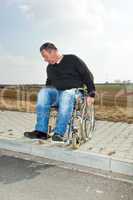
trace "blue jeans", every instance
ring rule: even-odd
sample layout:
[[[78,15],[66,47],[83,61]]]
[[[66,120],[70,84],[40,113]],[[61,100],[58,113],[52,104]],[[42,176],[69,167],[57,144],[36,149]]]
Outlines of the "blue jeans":
[[[43,132],[48,132],[48,126],[50,113],[51,105],[55,105],[58,106],[58,112],[56,120],[56,126],[54,129],[54,131],[62,136],[65,134],[69,120],[71,119],[74,106],[77,96],[81,96],[83,95],[81,91],[76,92],[76,88],[69,89],[63,90],[59,90],[53,87],[43,87],[39,92],[37,97],[36,110],[37,118],[36,122],[35,129],[36,130]]]

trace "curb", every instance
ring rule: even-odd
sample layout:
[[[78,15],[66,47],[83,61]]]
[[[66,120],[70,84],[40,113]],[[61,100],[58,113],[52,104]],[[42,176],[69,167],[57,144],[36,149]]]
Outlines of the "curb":
[[[0,149],[7,150],[9,150],[22,153],[26,153],[32,155],[46,158],[59,161],[63,161],[67,163],[77,164],[80,165],[94,168],[104,170],[120,173],[126,175],[133,176],[133,161],[131,160],[120,160],[113,158],[110,156],[103,155],[95,153],[90,152],[86,152],[78,150],[67,149],[62,147],[51,147],[53,146],[48,147],[41,145],[40,146],[33,144],[27,144],[23,142],[16,141],[3,139],[0,139]]]

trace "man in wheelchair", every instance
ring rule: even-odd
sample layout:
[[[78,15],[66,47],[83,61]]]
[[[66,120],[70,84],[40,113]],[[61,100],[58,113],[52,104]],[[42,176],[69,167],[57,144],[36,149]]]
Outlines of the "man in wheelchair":
[[[76,55],[72,54],[61,54],[57,48],[54,44],[50,42],[45,42],[40,48],[40,52],[45,61],[49,63],[48,64],[46,70],[47,74],[47,78],[45,86],[40,90],[37,97],[36,110],[37,117],[35,127],[33,131],[29,132],[24,132],[24,136],[34,139],[34,138],[43,139],[45,140],[49,138],[48,131],[48,127],[50,112],[51,107],[54,105],[58,107],[58,113],[56,121],[56,125],[53,136],[52,135],[52,140],[57,141],[63,141],[64,135],[66,131],[67,125],[72,116],[74,105],[76,98],[76,88],[82,88],[85,83],[88,93],[86,98],[88,106],[94,103],[95,93],[95,88],[93,75],[83,60]],[[79,90],[78,96],[83,95],[83,93]]]

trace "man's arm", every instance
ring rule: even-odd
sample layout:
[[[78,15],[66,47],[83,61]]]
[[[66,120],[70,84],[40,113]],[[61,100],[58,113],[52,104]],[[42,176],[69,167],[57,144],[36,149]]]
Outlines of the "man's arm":
[[[93,75],[89,69],[88,68],[84,61],[80,58],[78,56],[74,55],[75,59],[75,66],[77,70],[81,76],[81,80],[82,79],[84,84],[87,86],[88,96],[92,97],[96,97],[95,96],[96,89],[94,83],[94,79]]]
[[[49,79],[48,68],[49,65],[48,64],[46,70],[47,76],[47,80],[46,78],[45,86],[50,86],[51,84],[51,80]]]
[[[47,77],[45,85],[47,86],[51,85],[51,80],[48,78]]]

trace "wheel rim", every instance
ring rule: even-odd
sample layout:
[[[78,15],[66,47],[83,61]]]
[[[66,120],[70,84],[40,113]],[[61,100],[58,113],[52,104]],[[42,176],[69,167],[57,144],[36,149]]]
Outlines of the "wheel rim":
[[[81,124],[80,122],[81,130],[81,137],[84,142],[86,142],[86,136],[84,122],[85,124],[85,119],[84,121],[86,110],[86,105],[87,104],[83,103],[81,111]]]
[[[84,128],[87,140],[88,138],[89,140],[92,136],[92,133],[94,129],[95,122],[94,111],[94,107],[92,104],[91,106],[87,107],[89,106],[86,107],[86,112],[87,116],[86,116],[84,124]]]

